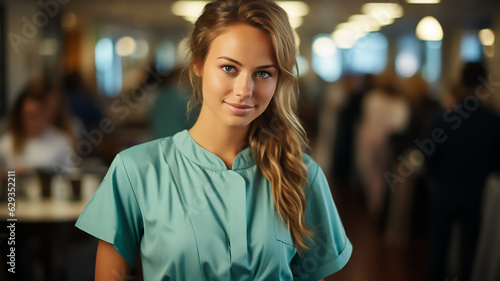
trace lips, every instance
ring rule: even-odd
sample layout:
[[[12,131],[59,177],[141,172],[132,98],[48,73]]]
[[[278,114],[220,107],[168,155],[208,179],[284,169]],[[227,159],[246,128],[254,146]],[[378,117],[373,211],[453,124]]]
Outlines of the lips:
[[[245,104],[232,103],[224,102],[224,103],[229,110],[234,114],[240,116],[241,116],[245,115],[253,110],[255,106],[253,106]]]
[[[255,107],[253,106],[244,104],[232,103],[224,102],[227,104],[237,108],[244,109],[249,109]]]

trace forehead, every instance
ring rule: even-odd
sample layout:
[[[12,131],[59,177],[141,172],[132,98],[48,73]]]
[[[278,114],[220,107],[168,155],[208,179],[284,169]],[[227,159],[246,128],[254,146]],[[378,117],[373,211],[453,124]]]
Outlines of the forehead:
[[[251,65],[274,64],[276,62],[274,50],[269,37],[266,32],[252,26],[245,24],[237,24],[229,27],[222,33],[214,39],[210,47],[207,57],[208,58],[214,59],[220,56],[227,56],[240,62],[244,65]]]

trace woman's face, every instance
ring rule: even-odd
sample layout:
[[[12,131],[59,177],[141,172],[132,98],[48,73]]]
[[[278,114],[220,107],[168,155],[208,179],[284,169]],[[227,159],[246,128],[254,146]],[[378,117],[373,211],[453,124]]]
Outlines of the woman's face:
[[[46,128],[47,124],[46,119],[43,113],[43,105],[39,102],[29,98],[25,100],[22,109],[22,118],[23,124],[25,131],[26,136],[30,138],[40,136]]]
[[[210,122],[220,122],[230,127],[246,127],[261,114],[265,111],[275,91],[279,72],[272,45],[266,33],[254,27],[244,24],[238,24],[230,27],[224,32],[213,40],[204,63],[201,67],[195,66],[195,74],[202,78],[202,87],[203,103],[199,118],[205,118]]]

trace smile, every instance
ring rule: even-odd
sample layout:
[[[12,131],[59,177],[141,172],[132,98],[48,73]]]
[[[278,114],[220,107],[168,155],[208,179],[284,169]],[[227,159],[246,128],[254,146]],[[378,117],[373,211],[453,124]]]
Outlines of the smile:
[[[230,103],[224,102],[225,106],[235,114],[238,115],[242,115],[247,113],[251,111],[254,107],[255,106],[252,106],[244,104],[240,104]]]

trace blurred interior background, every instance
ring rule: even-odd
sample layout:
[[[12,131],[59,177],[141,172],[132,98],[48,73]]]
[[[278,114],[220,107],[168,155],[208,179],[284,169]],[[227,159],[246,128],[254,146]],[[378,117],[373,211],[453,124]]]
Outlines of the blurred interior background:
[[[498,114],[500,107],[500,42],[500,2],[492,0],[406,0],[388,2],[310,0],[306,1],[278,1],[289,13],[298,44],[298,70],[301,98],[299,113],[311,142],[311,154],[328,176],[334,198],[354,248],[353,256],[345,268],[326,280],[500,280],[500,183],[499,170],[500,144]],[[20,280],[92,280],[96,241],[72,226],[97,188],[114,156],[123,149],[153,139],[171,135],[192,125],[197,116],[184,114],[190,91],[177,83],[185,78],[182,69],[188,61],[184,38],[189,34],[205,1],[142,0],[0,0],[0,166],[2,185],[0,192],[1,246],[0,280],[10,280],[6,221],[9,217],[7,184],[10,170],[16,170],[16,277]]]

